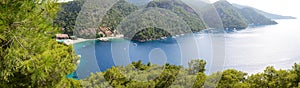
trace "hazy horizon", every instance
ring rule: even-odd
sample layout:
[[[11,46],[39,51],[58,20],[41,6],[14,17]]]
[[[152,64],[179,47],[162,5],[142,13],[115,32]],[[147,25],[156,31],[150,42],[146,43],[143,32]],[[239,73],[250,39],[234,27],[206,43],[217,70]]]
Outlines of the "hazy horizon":
[[[300,1],[296,0],[227,0],[228,2],[242,5],[249,6],[256,8],[263,11],[275,14],[287,16],[300,17],[300,13],[298,11],[298,7],[299,9],[300,5],[298,5],[300,2]],[[211,2],[212,3],[220,0],[210,0]]]

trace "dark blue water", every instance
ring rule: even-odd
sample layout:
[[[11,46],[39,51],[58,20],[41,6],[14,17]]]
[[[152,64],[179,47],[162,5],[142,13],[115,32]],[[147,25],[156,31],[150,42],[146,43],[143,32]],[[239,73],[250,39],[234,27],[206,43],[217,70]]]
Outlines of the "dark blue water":
[[[181,56],[179,47],[176,41],[177,40],[171,39],[173,38],[169,38],[165,40],[160,40],[142,43],[140,42],[133,42],[126,40],[113,40],[110,42],[91,41],[82,43],[80,44],[83,44],[79,46],[83,46],[85,47],[77,48],[77,54],[81,55],[82,59],[80,60],[83,61],[80,66],[82,66],[90,63],[83,62],[85,61],[92,61],[94,60],[89,60],[89,58],[97,58],[93,61],[96,61],[99,67],[100,71],[104,71],[108,68],[111,68],[112,66],[121,65],[126,65],[134,61],[142,60],[145,64],[149,62],[151,60],[149,56],[152,50],[159,49],[164,52],[167,58],[161,58],[167,60],[167,63],[173,64],[180,65],[180,58]],[[158,60],[153,60],[152,63],[160,63],[156,61]],[[115,59],[119,57],[120,61]],[[123,61],[127,59],[130,61]],[[163,55],[161,55],[157,57],[161,57]],[[126,47],[121,47],[124,46]]]
[[[146,63],[150,62],[154,64],[163,65],[167,63],[176,65],[187,66],[188,62],[193,59],[206,59],[207,61],[212,60],[210,55],[211,51],[211,42],[209,34],[187,34],[185,35],[181,35],[176,37],[146,42],[134,42],[122,39],[117,40],[113,40],[110,42],[91,41],[75,44],[75,49],[77,54],[81,56],[80,64],[77,69],[77,74],[79,78],[84,78],[88,76],[92,71],[92,73],[96,72],[103,71],[114,66],[124,66],[129,64],[135,61],[142,60],[142,62],[146,64]]]
[[[274,25],[255,27],[250,27],[244,30],[229,33],[217,34],[202,33],[188,34],[162,40],[152,41],[142,43],[138,42],[133,42],[126,40],[115,40],[108,42],[91,41],[80,43],[74,45],[77,54],[82,56],[80,62],[76,71],[79,78],[87,78],[91,73],[104,71],[113,66],[123,66],[129,64],[133,61],[142,60],[143,63],[151,62],[152,63],[161,65],[168,63],[187,67],[189,61],[193,59],[203,59],[207,61],[206,72],[209,74],[218,71],[231,68],[240,70],[245,72],[252,73],[261,72],[267,66],[274,66],[279,69],[287,69],[292,67],[293,63],[300,62],[300,26],[297,25],[300,21],[296,20],[278,20],[279,24],[278,25]]]

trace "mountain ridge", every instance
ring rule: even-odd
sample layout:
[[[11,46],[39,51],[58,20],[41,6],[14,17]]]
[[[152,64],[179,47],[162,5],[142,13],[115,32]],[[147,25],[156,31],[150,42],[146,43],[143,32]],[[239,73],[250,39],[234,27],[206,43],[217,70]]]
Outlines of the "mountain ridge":
[[[290,16],[285,16],[271,13],[261,10],[258,9],[250,6],[241,5],[239,4],[233,3],[231,4],[237,8],[241,9],[246,8],[250,8],[254,9],[254,10],[262,15],[263,15],[268,18],[273,19],[298,19],[296,17]]]
[[[225,0],[221,0],[211,4],[214,6],[218,13],[223,23],[223,25],[224,29],[229,30],[233,30],[237,29],[238,30],[247,28],[250,25],[258,26],[261,25],[270,25],[277,24],[277,22],[273,21],[273,20],[266,17],[255,11],[255,9],[249,8],[238,8],[233,5],[229,2]]]
[[[167,37],[171,34],[164,31],[157,31],[163,29],[154,27],[162,24],[169,25],[173,24],[166,24],[161,20],[157,20],[147,17],[147,16],[151,15],[156,16],[163,15],[177,15],[178,19],[183,21],[180,23],[186,23],[186,26],[190,28],[192,32],[199,32],[208,28],[221,29],[244,29],[251,25],[268,25],[277,24],[276,22],[255,11],[253,8],[237,7],[225,0],[218,1],[214,3],[210,4],[203,2],[199,2],[199,4],[207,5],[207,7],[203,6],[196,11],[189,5],[196,5],[196,3],[191,3],[190,2],[188,6],[187,3],[180,0],[146,0],[134,3],[138,0],[120,0],[105,14],[103,20],[99,24],[99,28],[95,28],[97,33],[102,31],[107,36],[118,34],[124,34],[125,38],[128,32],[138,33],[134,37],[139,40],[155,40],[156,38]],[[73,35],[68,31],[72,31],[74,27],[77,15],[80,11],[83,2],[78,2],[82,0],[71,1],[61,5],[63,9],[56,21],[60,23],[59,27],[65,28],[66,34]],[[138,4],[142,3],[145,9],[154,8],[161,8],[161,12],[157,12],[157,15],[151,14],[143,14],[144,16],[135,15],[140,18],[136,20],[138,24],[133,24],[130,22],[135,22],[129,20],[129,23],[127,23],[128,29],[123,30],[116,30],[118,25],[119,25],[129,16],[143,9],[133,4]],[[185,31],[180,30],[176,30],[175,35],[185,33]],[[146,23],[144,22],[150,19],[155,20],[155,22]],[[140,26],[145,26],[150,27],[143,29],[139,30]],[[212,19],[223,21],[219,23],[216,23],[216,21],[212,21]],[[216,15],[209,13],[210,11],[218,13]],[[161,36],[148,37],[154,35],[159,34]],[[87,30],[87,33],[90,28],[82,29],[83,30]],[[218,24],[222,25],[220,27],[214,25]],[[163,32],[161,33],[151,33],[153,32]],[[209,11],[200,11],[204,9]],[[142,10],[145,11],[152,11],[150,10]],[[212,10],[211,7],[215,7]],[[215,19],[219,17],[221,19]],[[143,30],[145,32],[139,32]],[[171,21],[172,19],[167,18]],[[93,13],[92,11],[88,13]],[[72,16],[67,16],[71,14]],[[72,19],[67,18],[72,17]],[[107,31],[111,31],[107,33]],[[103,30],[100,29],[103,28]]]

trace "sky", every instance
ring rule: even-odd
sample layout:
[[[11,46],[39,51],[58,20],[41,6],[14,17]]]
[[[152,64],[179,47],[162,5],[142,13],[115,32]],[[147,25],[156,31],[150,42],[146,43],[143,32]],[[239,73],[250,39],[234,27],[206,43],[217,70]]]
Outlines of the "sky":
[[[227,0],[228,2],[233,3],[239,4],[242,5],[250,6],[264,11],[272,13],[281,15],[292,16],[300,18],[300,0]],[[212,3],[219,0],[210,0]]]
[[[267,12],[277,14],[279,15],[292,16],[300,18],[300,0],[226,0],[230,2],[230,3],[234,3],[242,5],[250,6]],[[217,0],[208,0],[213,3],[214,2],[219,1]],[[58,0],[61,1],[73,1],[71,0]]]

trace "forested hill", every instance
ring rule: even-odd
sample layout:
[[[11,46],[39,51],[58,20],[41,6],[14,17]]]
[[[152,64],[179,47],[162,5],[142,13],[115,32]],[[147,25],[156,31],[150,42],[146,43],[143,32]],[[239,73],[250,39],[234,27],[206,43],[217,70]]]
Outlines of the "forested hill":
[[[73,32],[75,28],[76,21],[79,14],[84,3],[85,3],[84,0],[76,0],[72,1],[64,3],[60,3],[61,7],[60,12],[59,11],[55,20],[54,19],[54,24],[60,27],[64,28],[64,30],[62,30],[62,33],[65,33],[69,35],[73,35],[74,34]],[[100,27],[106,28],[113,33],[114,33],[115,30],[117,25],[119,25],[122,20],[130,14],[135,11],[138,10],[138,7],[125,1],[126,0],[120,0],[112,6],[113,7],[109,10],[98,24],[99,24],[99,28],[97,28],[96,32],[101,32]],[[94,33],[83,33],[85,32],[89,32],[94,31],[95,28],[86,28],[88,29],[83,29],[77,30],[81,32],[80,33],[76,35],[79,37],[88,38],[95,38],[95,35],[89,35],[92,34],[96,34]],[[94,12],[92,11],[88,14],[93,14]],[[77,21],[77,24],[80,24],[80,22],[78,23]],[[80,30],[84,30],[85,31],[80,31]]]
[[[146,23],[144,24],[138,24],[141,25],[148,25],[149,28],[146,28],[141,31],[135,31],[139,29],[130,29],[131,31],[130,32],[134,31],[138,33],[134,35],[133,40],[141,40],[143,41],[160,39],[162,37],[169,37],[172,35],[176,35],[194,32],[198,32],[204,29],[206,29],[206,27],[204,23],[198,14],[190,7],[179,0],[155,0],[150,2],[149,2],[144,11],[143,15],[146,16],[151,16],[154,18],[143,17],[139,17],[141,18],[136,21],[139,21],[148,20],[147,22],[137,22],[140,23]],[[169,27],[173,30],[166,29],[156,28],[158,27],[152,25],[160,25],[160,27]],[[153,10],[150,9],[152,9],[156,10],[152,13],[146,13]],[[151,22],[149,23],[149,19],[150,19],[157,22]],[[188,29],[184,28],[188,27]],[[159,19],[154,19],[157,18]]]
[[[75,0],[75,1],[66,2],[64,3],[60,3],[61,7],[59,12],[57,13],[57,17],[55,18],[54,23],[55,25],[65,29],[66,30],[62,30],[62,33],[69,34],[69,35],[73,35],[73,31],[76,21],[76,19],[78,15],[81,10],[81,8],[84,2],[79,0]]]
[[[150,2],[147,7],[149,8],[150,7],[156,7],[166,9],[171,11],[175,13],[186,22],[193,32],[198,32],[206,28],[204,23],[200,17],[199,14],[198,14],[190,7],[184,3],[180,0],[155,0],[151,2]]]
[[[134,5],[139,3],[132,3],[132,0],[130,3],[125,0],[120,0],[108,11],[104,17],[100,23],[99,21],[99,27],[106,28],[113,33],[120,33],[120,32],[126,36],[124,37],[134,37],[130,33],[126,35],[129,31],[130,32],[138,33],[134,35],[135,40],[154,40],[158,38],[170,36],[170,33],[159,31],[158,30],[158,29],[153,26],[153,27],[145,22],[141,22],[150,19],[143,19],[146,17],[141,16],[141,18],[137,19],[135,23],[139,23],[138,25],[134,25],[135,26],[147,25],[149,28],[142,29],[138,29],[135,27],[129,30],[123,29],[118,31],[116,27],[123,21],[125,21],[125,18],[137,11],[142,9],[137,6]],[[154,1],[148,2],[143,11],[146,12],[150,10],[147,8],[160,8],[166,11],[167,11],[167,13],[163,13],[163,11],[155,13],[155,15],[163,17],[163,15],[170,15],[170,11],[173,15],[177,15],[179,18],[172,20],[180,20],[184,21],[180,23],[186,23],[192,32],[198,32],[206,28],[205,25],[198,15],[193,11],[193,9],[179,0],[156,0]],[[55,22],[59,26],[65,28],[64,33],[69,33],[67,34],[72,35],[72,32],[68,32],[73,30],[75,25],[77,15],[81,9],[81,7],[83,3],[83,1],[77,0],[66,3],[61,4],[62,9],[57,18]],[[187,31],[181,31],[182,29],[177,28],[180,30],[174,30],[177,31],[171,34],[183,34]],[[152,23],[155,24],[161,24],[165,21],[161,21],[157,20],[159,21]],[[84,36],[79,36],[82,37],[87,37],[90,35],[82,35]],[[148,14],[142,14],[145,16],[149,15],[152,13]],[[161,33],[155,33],[157,32],[163,32]],[[131,25],[133,25],[131,22],[130,26]],[[159,29],[159,30],[163,30],[164,29]],[[138,31],[138,30],[142,30],[143,31]],[[166,24],[164,25],[168,25],[170,24]]]
[[[246,8],[250,8],[254,10],[256,12],[270,19],[296,19],[296,17],[289,16],[285,16],[271,13],[266,12],[252,7],[248,6],[246,6],[232,3],[234,4],[231,4],[237,8],[241,9]]]
[[[198,32],[206,28],[205,25],[198,15],[193,11],[190,7],[179,0],[158,0],[152,1],[147,4],[145,8],[138,10],[138,8],[132,4],[127,2],[123,0],[120,0],[117,4],[110,9],[103,20],[102,21],[101,26],[110,28],[112,31],[115,30],[125,35],[126,38],[131,39],[137,41],[144,41],[160,39],[162,37],[168,37],[172,34],[173,35],[183,34],[188,32],[189,31],[183,29],[183,26],[177,25],[180,27],[171,26],[172,28],[172,33],[165,31],[169,29],[163,29],[158,27],[164,27],[172,25],[177,24],[176,22],[181,21],[183,21],[179,23],[187,24],[187,27],[191,28],[190,29],[189,33],[192,32]],[[123,25],[119,30],[115,27],[119,25]],[[168,17],[173,17],[171,16],[178,16],[178,18],[170,18]],[[105,25],[103,24],[108,24],[106,23],[111,24],[113,25]],[[174,23],[170,22],[174,20]],[[157,9],[157,8],[161,8],[162,9]],[[128,19],[124,18],[128,17]],[[123,27],[125,25],[127,27]],[[151,17],[153,18],[148,18]],[[120,22],[122,21],[123,23]],[[147,28],[142,28],[145,27]]]
[[[242,8],[244,9],[240,9],[241,14],[243,15],[246,20],[248,24],[255,25],[265,25],[276,24],[278,23],[274,21],[268,18],[267,18],[264,16],[256,12],[255,11],[254,9],[250,8]]]
[[[276,24],[278,23],[274,21],[257,12],[252,8],[238,8],[234,6],[225,0],[221,0],[214,3],[212,4],[214,5],[222,20],[224,28],[227,29],[243,29],[247,27],[248,27],[249,24],[254,25],[269,25]]]
[[[129,15],[133,12],[139,9],[138,8],[138,7],[132,4],[125,1],[125,0],[121,0],[119,1],[113,5],[109,11],[107,12],[102,20],[103,21],[99,23],[101,27],[106,27],[110,29],[110,31],[112,31],[113,32],[120,23],[122,21]]]
[[[242,15],[237,8],[233,7],[230,3],[224,0],[220,1],[218,1],[214,3],[213,4],[213,5],[216,9],[223,23],[223,27],[226,29],[235,29],[233,28],[239,29],[243,29],[247,27],[248,25],[245,18]]]
[[[99,24],[99,28],[98,27],[97,32],[101,31],[100,27],[106,28],[114,34],[121,33],[128,37],[133,37],[132,33],[126,34],[129,32],[138,33],[133,36],[138,40],[151,40],[159,38],[164,37],[170,36],[170,33],[165,32],[161,33],[154,33],[157,32],[163,32],[157,30],[166,30],[161,28],[158,29],[144,22],[150,19],[144,17],[153,13],[145,14],[138,19],[134,22],[140,24],[135,24],[131,23],[129,28],[120,30],[116,30],[118,25],[125,20],[125,18],[137,12],[144,8],[144,12],[149,11],[148,7],[149,8],[160,8],[172,13],[179,17],[180,21],[181,19],[183,24],[185,22],[192,32],[198,32],[204,29],[208,28],[207,25],[214,24],[214,22],[208,22],[204,23],[202,19],[210,18],[208,13],[208,15],[198,14],[190,7],[186,4],[179,0],[155,0],[151,1],[147,0],[141,4],[145,7],[141,8],[135,5],[140,5],[140,3],[133,3],[137,0],[120,0],[108,11],[102,20]],[[225,0],[221,0],[214,3],[213,4],[217,11],[222,21],[224,29],[245,29],[249,24],[256,25],[263,25],[278,24],[270,19],[259,13],[253,8],[238,8],[233,5]],[[84,2],[81,0],[76,0],[65,3],[62,3],[61,10],[58,14],[58,16],[55,22],[57,26],[64,28],[63,32],[73,36],[73,31],[78,13],[79,13]],[[181,34],[185,33],[185,31],[179,30],[175,30],[175,33],[171,33],[172,35]],[[164,23],[160,20],[152,23],[150,23],[155,25]],[[148,28],[138,29],[141,25],[150,27]],[[168,13],[155,13],[157,15],[165,15]],[[88,35],[78,36],[80,37],[91,36],[86,33]],[[81,30],[86,30],[89,32],[86,28]],[[172,20],[179,20],[177,18]],[[152,36],[156,34],[158,36]],[[145,5],[146,1],[148,3]],[[167,23],[163,25],[168,25]]]

